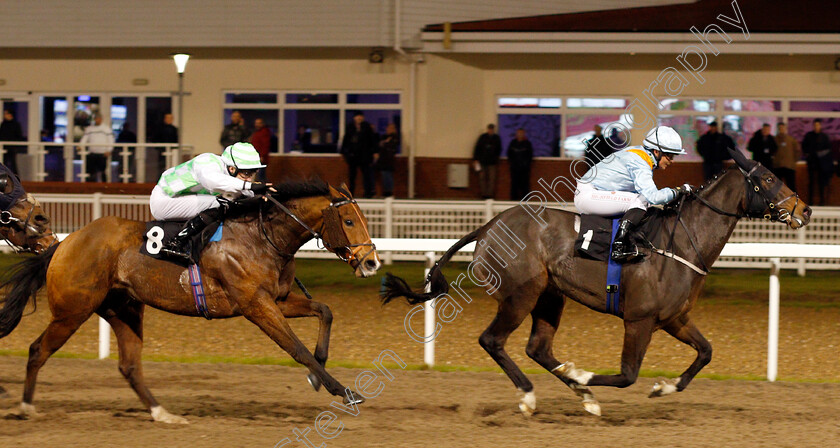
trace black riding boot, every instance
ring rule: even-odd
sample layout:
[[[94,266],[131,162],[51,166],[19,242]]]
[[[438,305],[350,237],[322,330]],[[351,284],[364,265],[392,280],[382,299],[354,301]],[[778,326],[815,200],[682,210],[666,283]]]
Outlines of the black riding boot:
[[[202,231],[210,224],[222,218],[225,213],[225,207],[218,207],[205,210],[195,217],[186,222],[184,228],[161,248],[160,252],[168,257],[182,260],[188,263],[193,263],[191,251],[191,239]]]
[[[642,256],[635,244],[631,240],[631,234],[644,215],[645,211],[641,209],[634,208],[627,211],[619,224],[612,250],[611,256],[614,261],[622,263],[635,261]]]

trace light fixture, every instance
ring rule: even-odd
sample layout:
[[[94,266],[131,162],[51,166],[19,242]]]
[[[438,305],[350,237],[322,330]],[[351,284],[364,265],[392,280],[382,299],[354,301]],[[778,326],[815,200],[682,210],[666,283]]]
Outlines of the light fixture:
[[[177,54],[172,54],[176,67],[178,73],[183,74],[185,70],[188,61],[190,57],[190,54],[182,53],[175,53]]]

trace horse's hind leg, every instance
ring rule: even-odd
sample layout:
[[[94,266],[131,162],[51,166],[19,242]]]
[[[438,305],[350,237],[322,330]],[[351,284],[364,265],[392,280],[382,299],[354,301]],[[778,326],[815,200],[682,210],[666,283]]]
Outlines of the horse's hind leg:
[[[28,358],[21,411],[24,416],[31,416],[36,414],[33,404],[34,395],[38,372],[52,354],[62,347],[75,332],[91,315],[93,311],[89,314],[79,314],[58,318],[54,315],[51,322],[41,335],[31,344]]]
[[[663,329],[678,340],[694,348],[697,352],[697,356],[694,361],[685,372],[684,371],[678,379],[667,379],[655,383],[649,397],[657,397],[684,390],[700,370],[711,361],[712,355],[712,349],[711,345],[700,332],[687,315],[685,315],[667,325]]]
[[[143,403],[150,411],[155,422],[187,424],[187,419],[171,414],[158,404],[145,383],[141,362],[141,355],[143,340],[143,322],[144,304],[135,301],[107,300],[97,312],[106,319],[114,331],[117,339],[119,352],[119,370]],[[110,300],[116,297],[109,297]]]
[[[510,334],[519,327],[524,319],[533,308],[536,301],[537,293],[530,294],[526,292],[513,297],[508,297],[500,301],[497,314],[492,322],[479,338],[479,343],[504,371],[518,389],[525,394],[520,405],[520,409],[527,414],[526,408],[535,408],[536,401],[533,391],[533,385],[505,351],[504,346]]]
[[[624,342],[621,360],[621,373],[616,375],[598,375],[575,367],[573,363],[568,362],[556,368],[557,372],[581,385],[588,386],[609,386],[622,388],[632,385],[636,380],[647,348],[650,342],[655,323],[654,317],[640,320],[624,322],[625,330]]]
[[[565,304],[565,296],[543,293],[531,314],[533,323],[530,336],[526,350],[527,355],[557,377],[573,390],[582,400],[585,410],[595,415],[601,415],[601,408],[589,387],[581,385],[567,378],[555,371],[561,364],[554,356],[552,350],[552,345]],[[526,402],[527,394],[520,405],[520,409],[528,416],[535,411],[535,400],[531,394],[531,403]]]
[[[295,293],[291,293],[283,300],[277,302],[281,312],[286,318],[292,318],[317,316],[319,320],[319,332],[315,350],[313,354],[315,358],[323,368],[328,358],[329,342],[332,322],[333,318],[330,309],[324,304],[310,300],[304,296]],[[320,389],[321,383],[318,377],[314,372],[310,372],[306,377],[310,384],[316,391]]]

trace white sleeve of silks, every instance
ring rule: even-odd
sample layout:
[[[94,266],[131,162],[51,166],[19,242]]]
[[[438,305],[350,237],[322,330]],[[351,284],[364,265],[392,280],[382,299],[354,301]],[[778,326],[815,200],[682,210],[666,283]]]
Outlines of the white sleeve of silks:
[[[197,157],[193,163],[193,167],[195,178],[205,189],[215,192],[242,192],[249,191],[250,183],[234,177],[225,172],[228,168],[219,160],[213,159],[214,155],[210,154],[204,154]]]

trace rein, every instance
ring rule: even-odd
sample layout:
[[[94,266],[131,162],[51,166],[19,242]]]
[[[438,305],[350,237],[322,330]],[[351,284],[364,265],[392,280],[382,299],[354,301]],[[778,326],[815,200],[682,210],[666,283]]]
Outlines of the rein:
[[[22,220],[13,216],[11,212],[7,210],[0,211],[0,227],[5,227],[10,228],[14,225],[20,225],[18,230],[25,233],[28,227],[30,229],[30,221],[35,210],[35,204],[31,202],[25,197],[21,197],[17,202],[26,202],[31,205],[30,209],[25,220]],[[7,236],[2,235],[2,239],[17,253],[28,251],[24,246],[20,246],[9,240]],[[57,242],[57,238],[54,232],[50,231],[53,236],[53,243],[49,246],[51,246]]]
[[[285,206],[270,195],[265,195],[264,197],[286,214],[293,218],[296,222],[306,229],[323,247],[337,255],[342,261],[347,262],[354,268],[363,262],[369,255],[375,251],[375,245],[371,243],[350,244],[345,235],[344,237],[346,244],[334,246],[324,239],[323,234],[326,223],[326,211],[332,208],[337,210],[339,207],[350,204],[356,204],[355,200],[348,198],[338,202],[331,202],[328,208],[321,211],[325,218],[322,223],[320,232],[316,231],[293,213],[290,209]],[[259,217],[261,230],[264,236],[279,255],[286,257],[294,256],[291,254],[286,254],[277,247],[268,234],[264,224],[262,207],[260,209]],[[356,257],[359,251],[353,248],[368,247],[369,245],[370,249],[360,258]],[[345,249],[344,253],[340,253],[338,249]]]
[[[709,202],[695,191],[691,191],[690,195],[703,205],[718,214],[739,219],[746,217],[753,218],[762,218],[772,221],[789,222],[792,217],[791,213],[779,205],[795,196],[796,201],[793,209],[794,211],[799,202],[798,194],[794,193],[777,202],[771,200],[783,186],[779,181],[773,191],[768,192],[760,188],[751,177],[760,165],[756,163],[748,172],[738,167],[744,177],[746,190],[745,201],[745,213],[734,213],[723,210]],[[694,237],[681,217],[685,196],[680,199],[678,207],[677,218],[672,229],[667,251],[659,249],[650,244],[654,252],[677,260],[702,275],[706,275],[710,271],[697,246]],[[675,235],[677,223],[682,226],[701,265],[699,268],[693,264],[671,252]],[[764,210],[758,210],[755,206],[767,208],[771,213],[764,213]],[[764,202],[756,202],[756,195]]]

